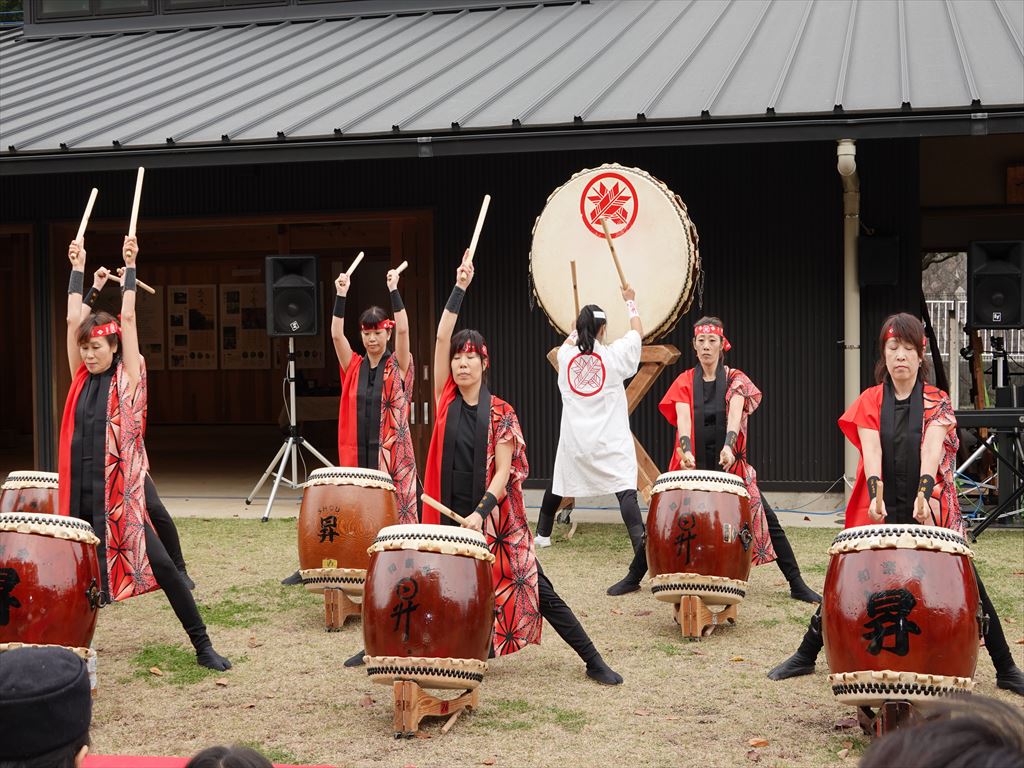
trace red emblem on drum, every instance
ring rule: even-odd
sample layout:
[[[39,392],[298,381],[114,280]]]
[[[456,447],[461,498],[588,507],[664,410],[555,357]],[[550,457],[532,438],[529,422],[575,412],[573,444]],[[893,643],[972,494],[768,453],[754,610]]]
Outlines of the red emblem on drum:
[[[605,379],[605,369],[602,358],[598,354],[579,353],[569,362],[567,378],[570,389],[579,396],[588,397],[595,395],[602,390]]]
[[[610,237],[619,237],[630,229],[636,219],[638,208],[638,200],[636,190],[627,178],[617,173],[607,172],[595,176],[584,188],[580,201],[580,212],[584,223],[591,232],[597,236],[603,238],[604,233],[600,223],[602,218],[608,219]]]

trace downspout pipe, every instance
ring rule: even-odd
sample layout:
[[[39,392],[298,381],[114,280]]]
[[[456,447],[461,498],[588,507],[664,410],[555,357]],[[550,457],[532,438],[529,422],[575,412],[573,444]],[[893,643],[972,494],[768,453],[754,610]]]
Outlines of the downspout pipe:
[[[844,329],[843,352],[844,408],[848,408],[860,394],[861,367],[860,362],[861,345],[860,341],[861,307],[858,274],[858,240],[860,224],[860,186],[856,163],[856,153],[855,140],[842,138],[837,145],[837,167],[843,187],[843,241],[844,245],[843,262],[843,287]],[[845,498],[849,500],[858,465],[859,453],[849,441],[844,440],[844,456]]]

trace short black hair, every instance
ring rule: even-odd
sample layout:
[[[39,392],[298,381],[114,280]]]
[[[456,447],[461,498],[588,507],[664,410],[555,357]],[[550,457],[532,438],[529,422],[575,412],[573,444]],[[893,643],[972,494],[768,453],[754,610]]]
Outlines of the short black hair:
[[[207,748],[194,755],[187,764],[185,768],[273,768],[272,764],[265,756],[253,749],[239,745],[229,746],[215,746]]]

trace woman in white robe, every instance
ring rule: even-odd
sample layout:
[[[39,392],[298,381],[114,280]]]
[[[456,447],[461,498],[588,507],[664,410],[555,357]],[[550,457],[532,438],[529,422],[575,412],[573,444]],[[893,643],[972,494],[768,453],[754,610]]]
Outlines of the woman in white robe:
[[[626,577],[608,589],[610,596],[637,591],[646,569],[644,550],[644,525],[637,498],[637,461],[628,415],[625,381],[636,374],[639,366],[643,332],[632,288],[626,287],[622,293],[630,319],[630,330],[619,340],[606,344],[607,323],[604,311],[596,305],[587,305],[581,310],[574,330],[558,351],[558,383],[563,405],[559,441],[551,486],[546,492],[542,503],[535,542],[540,547],[549,546],[555,512],[564,497],[587,497],[615,494],[634,550],[634,558]]]

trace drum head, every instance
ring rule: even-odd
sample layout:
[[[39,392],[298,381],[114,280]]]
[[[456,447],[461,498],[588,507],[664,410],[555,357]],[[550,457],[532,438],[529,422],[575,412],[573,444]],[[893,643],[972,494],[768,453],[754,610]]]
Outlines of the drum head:
[[[11,490],[29,488],[37,488],[58,489],[58,473],[35,471],[14,471],[9,473],[0,490]]]
[[[424,524],[392,525],[381,529],[374,542],[369,549],[371,553],[392,550],[418,550],[472,557],[493,562],[494,557],[488,549],[486,537],[481,533],[470,529],[453,526]]]
[[[671,472],[662,473],[656,480],[652,488],[652,493],[659,493],[670,490],[695,490],[731,493],[743,497],[750,497],[742,479],[733,474],[711,470],[680,470]]]
[[[379,488],[394,492],[395,488],[392,478],[387,472],[357,467],[324,467],[310,471],[306,486],[329,485],[348,485],[364,487]]]
[[[575,322],[570,261],[575,260],[580,305],[597,304],[606,311],[610,341],[622,337],[630,328],[617,273],[600,222],[606,217],[625,280],[636,290],[638,307],[645,332],[644,342],[650,343],[669,333],[690,305],[700,269],[697,232],[682,201],[662,182],[641,169],[611,164],[581,171],[552,193],[534,226],[530,260],[531,280],[535,297],[554,328],[568,335]]]
[[[99,544],[99,540],[96,536],[91,525],[83,520],[68,516],[19,512],[0,514],[0,532],[27,533],[83,542],[94,545]]]

